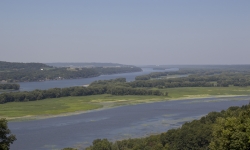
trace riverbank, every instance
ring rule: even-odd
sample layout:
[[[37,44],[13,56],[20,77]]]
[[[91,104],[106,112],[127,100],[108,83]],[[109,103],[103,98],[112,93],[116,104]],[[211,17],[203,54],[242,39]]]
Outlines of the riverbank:
[[[39,119],[55,117],[65,116],[83,113],[90,111],[106,109],[120,106],[129,105],[134,105],[144,103],[152,103],[156,102],[172,100],[195,99],[199,98],[222,97],[230,97],[243,96],[250,95],[250,87],[186,87],[182,88],[159,89],[164,92],[168,92],[168,96],[140,96],[134,95],[116,96],[107,94],[86,96],[54,98],[42,100],[25,102],[13,102],[4,104],[0,104],[0,118],[5,118],[11,121],[14,120],[20,120]]]

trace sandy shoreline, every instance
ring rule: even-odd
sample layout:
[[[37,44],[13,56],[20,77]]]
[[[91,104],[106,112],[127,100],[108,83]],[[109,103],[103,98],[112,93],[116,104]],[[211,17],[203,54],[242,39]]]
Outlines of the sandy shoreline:
[[[9,121],[25,121],[29,120],[46,119],[51,118],[68,116],[81,114],[95,111],[99,111],[113,108],[118,107],[129,105],[134,105],[146,103],[151,103],[167,101],[186,100],[204,99],[207,98],[221,98],[226,97],[224,98],[235,97],[243,96],[241,97],[248,96],[250,95],[208,95],[206,96],[202,95],[199,95],[195,96],[190,96],[178,98],[171,99],[171,98],[164,99],[160,100],[158,99],[140,100],[136,100],[132,102],[128,100],[111,101],[103,102],[98,103],[104,106],[101,108],[90,110],[84,111],[80,111],[64,113],[56,115],[44,115],[34,116],[30,115],[19,117],[3,117],[5,118]],[[118,105],[115,103],[120,103],[118,102],[122,102]]]

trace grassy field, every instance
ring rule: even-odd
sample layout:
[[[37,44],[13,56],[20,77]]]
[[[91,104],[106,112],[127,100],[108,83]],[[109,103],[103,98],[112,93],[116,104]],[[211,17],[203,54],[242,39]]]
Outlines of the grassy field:
[[[67,113],[77,113],[85,111],[90,110],[101,108],[108,108],[123,105],[137,104],[140,103],[153,102],[165,100],[176,99],[194,98],[214,96],[246,95],[250,95],[250,87],[188,87],[186,88],[177,88],[161,89],[161,91],[166,91],[170,94],[167,96],[114,96],[106,94],[102,95],[85,96],[75,97],[67,97],[51,99],[42,100],[38,101],[24,102],[13,102],[4,104],[0,104],[0,118],[4,117],[10,120],[13,119],[18,119],[18,117],[31,118],[36,118],[37,116],[48,117],[64,114],[62,115],[71,115]]]
[[[84,111],[96,109],[101,108],[107,108],[122,105],[132,104],[146,102],[146,100],[157,100],[162,99],[165,97],[153,96],[114,96],[105,94],[105,95],[82,96],[78,97],[68,97],[49,99],[42,100],[38,101],[22,102],[13,102],[4,104],[0,104],[0,118],[15,119],[19,117],[32,118],[32,116],[42,116],[47,117],[55,115],[63,114],[68,113],[76,113],[80,111]]]
[[[175,88],[170,88],[166,90],[169,94],[169,98],[177,99],[176,98],[200,97],[215,96],[226,95],[230,96],[231,95],[250,95],[250,87],[235,87],[231,86],[233,87],[193,87]]]
[[[23,102],[14,102],[3,104],[0,105],[0,118],[3,117],[11,118],[14,117],[33,116],[42,115],[46,116],[51,115],[55,115],[70,112],[72,112],[84,110],[88,110],[100,108],[102,107],[102,105],[89,103],[89,100],[86,99],[82,97],[63,97],[65,98],[49,99],[39,101]]]

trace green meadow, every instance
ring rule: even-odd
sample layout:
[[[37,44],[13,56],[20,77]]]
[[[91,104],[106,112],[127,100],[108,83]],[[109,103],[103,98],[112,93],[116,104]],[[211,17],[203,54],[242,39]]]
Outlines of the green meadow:
[[[81,113],[85,111],[103,108],[107,108],[119,106],[124,105],[131,105],[141,103],[154,102],[168,100],[186,99],[195,98],[207,97],[214,96],[227,96],[246,95],[250,95],[250,87],[230,87],[189,87],[179,88],[159,89],[162,91],[167,91],[169,96],[129,96],[116,96],[107,94],[101,95],[84,96],[74,97],[68,97],[48,99],[36,101],[24,102],[12,102],[4,104],[0,104],[0,118],[14,119],[27,118],[31,118],[35,119],[38,117],[51,117],[59,115],[70,115],[74,113]]]
[[[168,93],[169,98],[173,99],[180,98],[191,98],[200,97],[219,96],[224,96],[243,95],[250,95],[250,87],[241,87],[232,86],[228,87],[189,87],[177,88],[161,89],[167,91]]]

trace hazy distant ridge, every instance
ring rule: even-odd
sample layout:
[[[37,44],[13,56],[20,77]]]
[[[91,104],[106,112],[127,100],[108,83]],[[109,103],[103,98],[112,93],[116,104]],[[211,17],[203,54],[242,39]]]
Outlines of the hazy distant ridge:
[[[56,67],[81,67],[79,68],[84,67],[126,67],[131,66],[132,68],[132,65],[127,65],[115,63],[106,63],[90,62],[86,62],[70,63],[71,62],[67,63],[59,62],[57,63],[45,63],[48,65]]]

